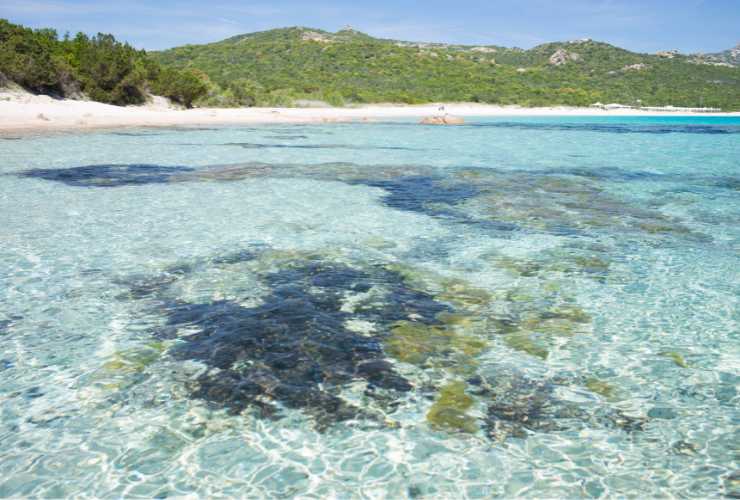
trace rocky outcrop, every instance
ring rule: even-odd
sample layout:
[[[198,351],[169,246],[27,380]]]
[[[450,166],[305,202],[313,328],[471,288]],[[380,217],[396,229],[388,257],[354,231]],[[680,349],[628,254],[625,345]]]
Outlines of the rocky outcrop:
[[[672,50],[668,51],[660,51],[655,54],[659,57],[670,59],[674,58],[674,57],[680,53],[676,50]]]
[[[322,43],[333,43],[335,40],[329,35],[325,34],[315,31],[306,31],[302,33],[301,38],[304,41],[312,41]]]
[[[636,64],[628,65],[623,67],[621,71],[639,71],[644,70],[648,68],[648,65],[642,63],[638,63]]]
[[[420,124],[425,125],[461,125],[465,123],[464,118],[446,115],[444,116],[431,116],[423,118],[420,122]]]
[[[695,62],[702,64],[708,64],[720,66],[740,66],[740,43],[738,45],[728,50],[722,52],[709,54],[697,54]]]
[[[553,65],[558,66],[565,64],[570,61],[576,61],[580,60],[580,55],[576,53],[567,51],[561,48],[551,55],[549,59],[549,64]]]
[[[736,66],[730,63],[713,60],[709,60],[698,58],[696,58],[689,61],[690,63],[714,66],[724,67],[728,67],[732,68]]]

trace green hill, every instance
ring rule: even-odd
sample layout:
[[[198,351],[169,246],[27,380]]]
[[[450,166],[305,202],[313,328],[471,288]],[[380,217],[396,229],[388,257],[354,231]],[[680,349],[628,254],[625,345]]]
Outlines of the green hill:
[[[447,101],[526,105],[589,105],[597,102],[631,104],[717,107],[726,110],[740,110],[740,71],[737,48],[719,54],[689,55],[668,52],[651,55],[630,52],[608,44],[587,40],[543,44],[528,50],[495,46],[471,46],[378,39],[348,28],[336,33],[300,27],[279,29],[236,36],[217,43],[185,46],[148,54],[103,34],[59,38],[55,30],[34,30],[0,19],[0,85],[9,80],[31,91],[69,97],[84,97],[115,104],[143,103],[149,93],[164,95],[189,106],[291,105],[302,99],[325,101],[335,105],[380,102],[418,103]]]
[[[406,42],[374,38],[350,29],[334,33],[308,28],[294,27],[236,36],[216,43],[184,46],[149,54],[165,67],[200,69],[216,84],[211,87],[211,97],[251,104],[286,104],[296,99],[319,99],[334,103],[405,102],[410,103],[457,101],[528,105],[589,105],[596,102],[632,104],[718,107],[727,110],[740,110],[740,68],[714,64],[711,60],[671,53],[656,55],[635,53],[604,43],[589,40],[549,43],[526,50],[493,46],[470,46]],[[218,95],[219,89],[227,89],[226,96]]]

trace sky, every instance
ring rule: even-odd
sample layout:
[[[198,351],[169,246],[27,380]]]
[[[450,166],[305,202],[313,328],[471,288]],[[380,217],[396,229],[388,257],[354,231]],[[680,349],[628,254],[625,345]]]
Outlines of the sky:
[[[289,0],[162,0],[154,1],[132,0],[0,0],[0,18],[36,28],[51,27],[61,32],[111,33],[139,48],[157,50],[189,43],[208,43],[239,34],[287,26],[305,26],[335,31],[347,25],[374,36],[394,39],[469,44],[489,44],[527,48],[546,42],[590,38],[640,52],[677,49],[683,52],[713,52],[727,49],[740,43],[740,0],[379,0],[367,1],[313,0],[309,1]]]

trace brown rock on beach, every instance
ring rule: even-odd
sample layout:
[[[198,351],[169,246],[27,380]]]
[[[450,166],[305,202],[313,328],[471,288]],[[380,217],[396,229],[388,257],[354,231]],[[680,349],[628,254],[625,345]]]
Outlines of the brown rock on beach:
[[[420,122],[420,124],[427,125],[461,125],[465,123],[464,118],[446,115],[444,116],[431,116],[423,118]]]

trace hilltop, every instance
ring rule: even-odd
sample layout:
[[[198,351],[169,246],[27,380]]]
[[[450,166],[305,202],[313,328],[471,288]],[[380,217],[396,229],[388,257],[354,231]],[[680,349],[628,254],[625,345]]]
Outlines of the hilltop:
[[[291,27],[235,36],[219,42],[201,45],[188,45],[150,54],[164,67],[197,69],[205,73],[213,83],[210,94],[213,100],[235,98],[245,104],[285,105],[297,99],[316,99],[336,104],[386,102],[420,103],[450,101],[524,105],[529,106],[564,105],[584,106],[599,102],[641,103],[645,105],[710,106],[727,110],[740,109],[740,69],[714,55],[700,56],[666,52],[655,54],[634,53],[609,44],[588,39],[543,44],[527,50],[490,45],[476,46],[413,42],[375,38],[350,28],[333,33],[306,27]]]
[[[740,66],[740,42],[735,47],[718,53],[702,54],[697,54],[697,57],[702,60],[711,63],[716,63],[731,66]]]

